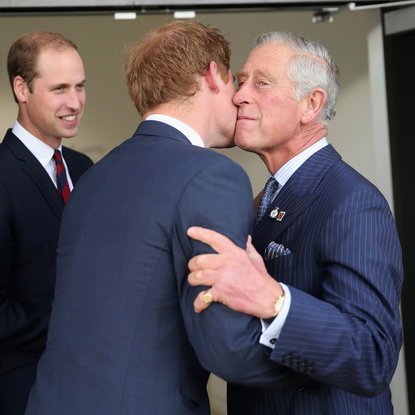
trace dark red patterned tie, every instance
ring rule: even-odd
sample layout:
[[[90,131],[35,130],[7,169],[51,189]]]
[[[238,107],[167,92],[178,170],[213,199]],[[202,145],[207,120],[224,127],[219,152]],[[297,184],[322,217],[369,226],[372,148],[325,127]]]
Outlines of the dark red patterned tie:
[[[56,163],[57,175],[57,183],[58,191],[66,205],[70,193],[69,182],[68,184],[65,166],[62,160],[61,154],[59,150],[55,150],[53,157]]]

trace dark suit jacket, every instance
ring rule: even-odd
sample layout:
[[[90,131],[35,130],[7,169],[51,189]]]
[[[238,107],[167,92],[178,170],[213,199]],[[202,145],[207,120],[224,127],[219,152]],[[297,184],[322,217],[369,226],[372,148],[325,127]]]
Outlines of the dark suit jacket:
[[[247,236],[253,225],[253,200],[249,180],[242,168],[227,158],[213,151],[193,146],[179,131],[163,123],[144,120],[133,137],[114,150],[85,174],[71,196],[63,217],[58,253],[57,283],[46,351],[40,361],[37,380],[32,390],[26,414],[92,415],[162,414],[179,415],[210,413],[206,385],[210,371],[228,380],[260,385],[268,383],[279,385],[291,382],[284,376],[291,371],[271,361],[258,341],[261,329],[259,320],[233,311],[220,304],[213,304],[201,314],[194,313],[193,302],[201,287],[193,288],[187,282],[188,260],[199,253],[209,252],[208,246],[187,237],[186,232],[191,225],[205,226],[227,235],[241,247],[245,247]]]
[[[320,387],[301,388],[297,391],[269,390],[228,385],[228,401],[229,415],[268,415],[275,414],[306,415],[393,414],[388,386],[396,367],[403,338],[399,312],[399,302],[403,279],[401,250],[393,217],[384,198],[374,186],[341,160],[340,155],[329,145],[316,153],[299,168],[284,186],[269,210],[278,207],[286,213],[281,221],[271,219],[267,213],[254,233],[253,242],[258,251],[262,253],[271,240],[290,248],[292,254],[267,261],[268,271],[278,280],[288,285],[292,296],[291,308],[281,334],[271,355],[272,360],[300,374],[306,373],[312,378],[320,382]]]
[[[0,414],[5,415],[14,415],[23,414],[30,388],[34,381],[37,362],[45,347],[47,331],[55,282],[56,266],[56,253],[60,223],[64,204],[58,192],[47,173],[38,161],[22,142],[9,130],[0,146]],[[92,163],[86,156],[64,147],[63,154],[74,184]]]

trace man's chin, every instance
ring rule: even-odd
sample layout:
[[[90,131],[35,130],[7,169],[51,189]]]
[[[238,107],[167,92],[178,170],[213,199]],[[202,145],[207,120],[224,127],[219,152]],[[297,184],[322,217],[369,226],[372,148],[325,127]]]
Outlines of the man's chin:
[[[75,137],[78,133],[78,129],[72,129],[74,130],[66,131],[62,132],[62,138],[66,138],[67,139]]]
[[[247,150],[245,140],[243,140],[237,135],[239,134],[235,134],[234,141],[234,145],[242,149],[243,150]]]
[[[228,148],[232,148],[235,147],[235,144],[233,139],[232,139],[228,141],[223,141],[223,142],[216,144],[218,145],[214,145],[210,148],[223,149]]]
[[[234,138],[235,146],[236,146],[242,150],[249,152],[253,152],[255,153],[254,149],[250,147],[246,141],[241,140],[237,140],[237,138]]]

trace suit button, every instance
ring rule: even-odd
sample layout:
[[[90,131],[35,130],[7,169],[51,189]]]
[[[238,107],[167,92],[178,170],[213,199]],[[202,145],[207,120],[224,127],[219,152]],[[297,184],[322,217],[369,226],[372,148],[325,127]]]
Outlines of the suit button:
[[[305,373],[307,374],[311,374],[313,371],[313,367],[309,366],[306,368],[306,369]]]
[[[299,364],[298,360],[294,359],[293,361],[292,359],[291,366],[293,369],[297,369],[299,365]]]
[[[300,372],[304,372],[305,371],[307,366],[306,365],[305,363],[301,363],[298,367],[298,369]]]
[[[287,365],[289,365],[291,362],[291,357],[288,355],[283,358],[283,363]]]

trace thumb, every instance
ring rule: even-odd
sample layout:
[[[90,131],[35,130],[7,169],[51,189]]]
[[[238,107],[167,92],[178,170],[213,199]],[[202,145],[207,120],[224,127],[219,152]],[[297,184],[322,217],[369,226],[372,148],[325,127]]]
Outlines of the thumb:
[[[258,254],[255,248],[252,244],[252,236],[250,235],[248,235],[246,246],[246,251],[249,256],[251,256],[251,254]]]

